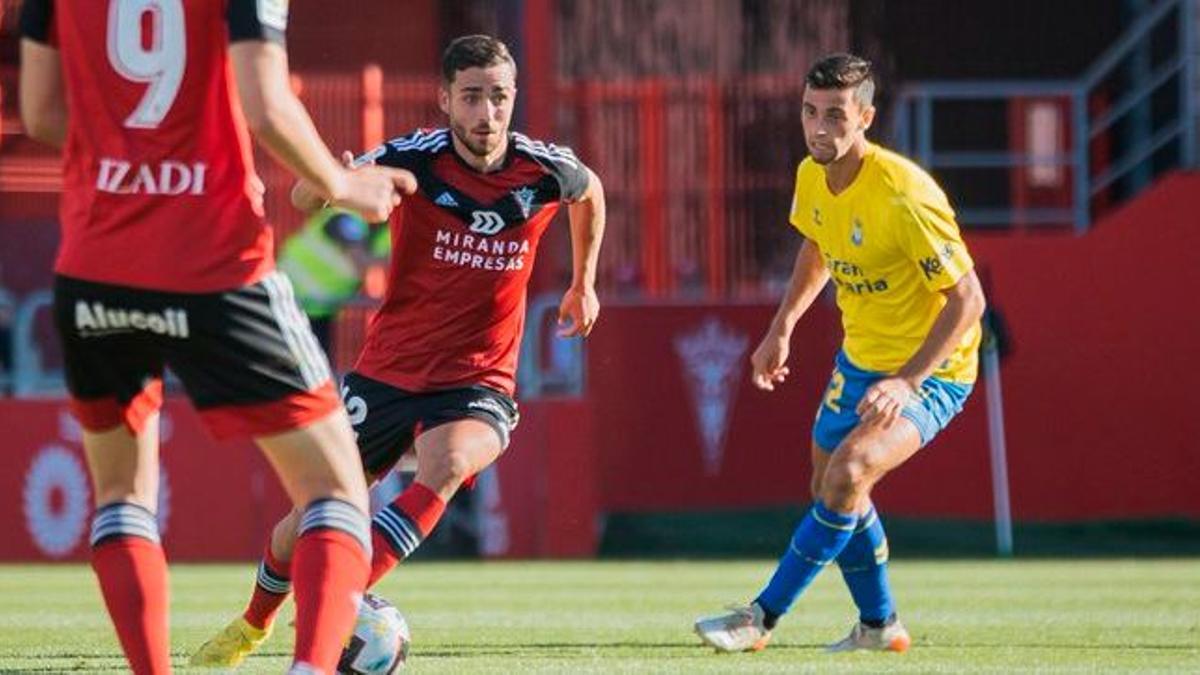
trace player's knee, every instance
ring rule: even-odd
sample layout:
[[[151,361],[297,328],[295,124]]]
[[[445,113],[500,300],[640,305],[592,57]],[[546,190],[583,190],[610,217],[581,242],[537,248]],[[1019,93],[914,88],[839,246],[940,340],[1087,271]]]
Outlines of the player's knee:
[[[467,479],[473,472],[472,462],[466,452],[459,450],[450,450],[443,453],[435,464],[436,475],[444,485],[452,485],[457,486]]]
[[[849,459],[832,463],[827,469],[820,490],[820,498],[830,507],[841,510],[854,508],[860,497],[870,489],[870,472],[866,462],[859,459]]]

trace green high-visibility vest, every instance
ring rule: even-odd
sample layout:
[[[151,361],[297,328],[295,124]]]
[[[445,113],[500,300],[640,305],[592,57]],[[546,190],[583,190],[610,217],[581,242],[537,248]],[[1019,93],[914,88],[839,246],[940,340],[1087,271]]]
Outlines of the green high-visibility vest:
[[[368,250],[374,259],[385,261],[389,258],[391,250],[391,238],[389,224],[385,222],[370,225]]]
[[[322,318],[332,316],[338,308],[356,294],[361,283],[360,271],[344,244],[332,238],[326,233],[325,226],[330,217],[348,213],[338,209],[322,209],[311,216],[301,229],[285,242],[278,261],[278,268],[291,279],[297,299],[305,313],[311,317]]]

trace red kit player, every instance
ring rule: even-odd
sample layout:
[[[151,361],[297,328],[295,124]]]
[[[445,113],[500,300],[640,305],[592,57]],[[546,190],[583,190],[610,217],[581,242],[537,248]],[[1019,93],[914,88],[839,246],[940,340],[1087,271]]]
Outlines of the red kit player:
[[[374,478],[384,473],[410,448],[415,449],[418,468],[413,484],[373,517],[370,586],[420,545],[442,516],[447,502],[465,481],[493,463],[504,450],[518,418],[514,396],[517,358],[525,316],[526,292],[539,240],[562,204],[567,204],[573,252],[573,281],[561,301],[559,316],[562,336],[587,336],[600,311],[593,284],[605,218],[603,190],[599,179],[566,148],[540,142],[509,130],[515,94],[516,66],[505,45],[494,38],[478,35],[455,39],[444,52],[440,107],[447,116],[448,128],[415,132],[380,145],[354,162],[411,171],[420,189],[403,203],[392,220],[393,254],[387,297],[371,324],[362,355],[343,383],[343,395],[366,471]],[[196,653],[192,663],[235,666],[267,638],[277,610],[286,598],[296,568],[293,546],[301,513],[295,510],[277,525],[261,565],[249,608]],[[304,180],[293,192],[293,202],[307,211],[322,205],[311,184]]]
[[[22,15],[21,113],[29,136],[63,149],[62,239],[55,266],[55,321],[61,338],[72,408],[80,421],[97,503],[90,537],[94,570],[125,655],[134,673],[169,673],[167,570],[157,528],[158,424],[164,366],[172,368],[207,424],[219,436],[253,436],[276,470],[300,514],[292,565],[298,611],[294,673],[331,672],[353,623],[371,560],[366,488],[353,437],[324,358],[297,306],[288,280],[274,271],[272,231],[263,220],[261,190],[251,159],[248,130],[325,200],[362,212],[367,219],[384,219],[414,185],[410,173],[379,168],[349,173],[330,155],[288,84],[287,56],[283,46],[288,4],[281,0],[95,0],[79,1],[25,0]]]

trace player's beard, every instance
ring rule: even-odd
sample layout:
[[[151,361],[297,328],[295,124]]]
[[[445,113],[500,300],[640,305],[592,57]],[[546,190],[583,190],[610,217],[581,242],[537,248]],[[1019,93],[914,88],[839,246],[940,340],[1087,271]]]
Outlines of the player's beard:
[[[835,144],[830,144],[822,146],[807,141],[807,146],[810,156],[817,165],[827,165],[838,159],[839,155],[838,150]]]
[[[489,135],[486,141],[481,141],[473,137],[463,124],[452,124],[451,129],[453,134],[470,153],[480,158],[488,158],[500,147],[504,139],[505,135],[499,132]]]

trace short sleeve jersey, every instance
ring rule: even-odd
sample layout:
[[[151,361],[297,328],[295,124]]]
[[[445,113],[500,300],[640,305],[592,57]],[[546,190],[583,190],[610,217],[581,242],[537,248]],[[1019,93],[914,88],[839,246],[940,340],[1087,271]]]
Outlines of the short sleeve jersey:
[[[927,173],[900,155],[870,144],[861,169],[849,187],[834,196],[828,188],[823,168],[807,157],[798,167],[790,223],[819,248],[836,289],[837,303],[841,311],[846,355],[857,367],[890,374],[903,366],[921,346],[947,300],[941,291],[953,286],[974,267],[945,194]],[[977,371],[977,350],[981,333],[978,324],[967,331],[950,356],[934,371],[934,376],[962,383],[974,382]]]
[[[393,246],[388,288],[383,305],[370,324],[367,340],[355,371],[407,391],[422,392],[481,384],[514,395],[518,353],[525,319],[526,291],[539,242],[561,205],[581,198],[588,188],[590,173],[569,148],[537,141],[517,133],[511,134],[505,163],[499,171],[480,173],[464,162],[454,150],[450,130],[423,130],[389,141],[359,159],[409,170],[418,178],[419,192],[405,198],[391,220]]]
[[[286,0],[91,0],[84,2],[25,0],[21,21],[22,36],[59,50],[68,114],[60,214],[62,238],[55,266],[57,273],[85,280],[141,288],[186,292],[212,292],[255,282],[273,268],[273,234],[265,222],[246,127],[236,94],[228,56],[229,43],[244,40],[282,41],[288,16]]]

